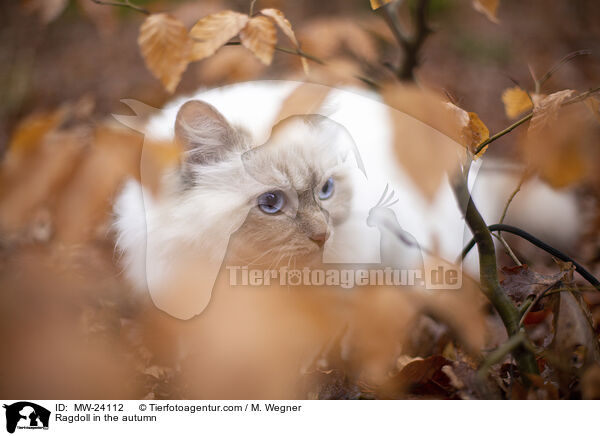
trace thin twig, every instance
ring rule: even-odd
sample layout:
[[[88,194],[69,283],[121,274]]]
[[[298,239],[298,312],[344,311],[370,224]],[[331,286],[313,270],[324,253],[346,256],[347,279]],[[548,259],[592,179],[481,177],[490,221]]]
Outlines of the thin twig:
[[[516,195],[521,189],[523,184],[528,177],[529,175],[529,170],[525,169],[519,181],[517,186],[513,192],[512,192],[507,201],[503,210],[499,223],[501,224],[505,221],[504,220],[506,217],[508,209]]]
[[[591,55],[592,54],[591,50],[579,50],[573,52],[566,55],[547,71],[538,82],[540,87],[561,67],[565,64],[569,62],[573,59],[579,56]],[[539,88],[537,92],[539,94]]]
[[[522,118],[501,131],[490,137],[479,145],[473,154],[477,155],[489,144],[493,142],[503,136],[509,133],[514,129],[529,120],[533,117],[533,111]]]
[[[146,15],[151,15],[150,11],[146,9],[131,3],[130,0],[125,0],[122,2],[117,2],[97,0],[91,0],[92,2],[101,5],[121,7],[129,8],[138,12],[142,13]]]
[[[529,306],[526,307],[521,316],[521,318],[519,322],[519,326],[522,326],[526,317],[532,309],[548,291],[555,287],[559,282],[560,284],[560,280],[559,280],[546,288],[536,296]]]
[[[584,267],[572,258],[561,251],[549,245],[527,232],[517,227],[505,224],[495,224],[488,226],[489,232],[498,231],[503,231],[517,235],[564,262],[571,262],[575,268],[576,271],[598,291],[600,291],[600,281],[595,277]],[[475,236],[464,248],[460,256],[464,259],[468,253],[476,244]]]
[[[490,368],[495,364],[500,362],[506,356],[518,347],[524,344],[527,340],[524,332],[520,331],[512,336],[505,342],[489,354],[477,372],[477,378],[479,382],[484,380]]]
[[[252,16],[254,12],[254,10],[255,4],[257,0],[252,0],[250,4],[249,12],[249,16]]]
[[[516,188],[511,194],[508,199],[506,203],[499,222],[501,224],[503,223],[507,215],[508,209],[512,202],[515,197],[520,190],[522,185],[529,175],[529,171],[526,168],[520,179]],[[502,232],[499,231],[497,236],[498,238],[505,248],[509,255],[518,266],[521,266],[522,264],[516,256],[502,235]]]
[[[485,147],[499,138],[511,132],[512,130],[531,119],[533,116],[533,112],[530,113],[496,134],[479,144],[474,153],[474,155],[478,155]],[[560,106],[564,106],[576,103],[582,101],[599,92],[600,92],[600,86],[589,90],[571,98],[564,101]]]
[[[500,241],[504,247],[507,253],[511,258],[516,265],[521,266],[522,266],[522,264],[508,244],[505,239],[501,236],[501,232],[500,231],[497,235],[493,233],[491,234]]]
[[[327,66],[327,62],[313,55],[307,53],[300,49],[276,46],[275,50],[288,54],[300,56],[310,60],[320,65]],[[357,79],[370,86],[374,89],[378,89],[382,86],[378,82],[368,77],[362,75],[354,74],[352,76]],[[241,45],[241,41],[229,41],[224,45],[233,46],[237,46]]]

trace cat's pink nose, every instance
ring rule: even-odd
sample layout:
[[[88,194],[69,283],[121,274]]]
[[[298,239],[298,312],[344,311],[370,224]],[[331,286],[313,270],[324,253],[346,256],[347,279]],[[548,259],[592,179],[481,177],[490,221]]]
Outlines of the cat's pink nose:
[[[320,247],[322,248],[324,245],[329,236],[329,232],[322,232],[324,233],[319,233],[311,235],[310,238],[313,241]]]

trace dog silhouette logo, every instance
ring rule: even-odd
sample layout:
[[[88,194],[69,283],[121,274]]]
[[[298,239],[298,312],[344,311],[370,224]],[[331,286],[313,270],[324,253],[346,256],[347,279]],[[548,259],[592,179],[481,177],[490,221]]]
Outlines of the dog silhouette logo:
[[[6,428],[9,433],[14,433],[16,429],[48,429],[50,416],[51,412],[45,408],[35,403],[25,401],[21,401],[8,405],[2,405],[6,410]]]

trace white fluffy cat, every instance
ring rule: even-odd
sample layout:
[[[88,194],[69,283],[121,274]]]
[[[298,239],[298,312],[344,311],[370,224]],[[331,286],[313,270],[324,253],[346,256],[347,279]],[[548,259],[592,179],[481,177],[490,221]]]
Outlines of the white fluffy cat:
[[[398,163],[393,150],[393,136],[388,109],[377,94],[355,89],[332,89],[314,115],[299,114],[272,128],[284,101],[300,83],[281,81],[258,81],[204,91],[172,102],[150,119],[143,132],[152,139],[169,140],[177,137],[185,151],[181,166],[164,177],[160,196],[156,197],[133,181],[127,183],[115,204],[118,248],[122,253],[126,275],[137,288],[149,289],[156,306],[176,317],[186,319],[200,313],[209,302],[213,285],[225,257],[236,263],[272,266],[317,256],[325,263],[350,264],[385,263],[396,267],[416,244],[427,250],[434,247],[443,258],[455,260],[469,235],[448,182],[441,185],[433,201],[428,201]],[[506,222],[519,226],[559,247],[566,248],[576,240],[578,209],[572,193],[554,191],[536,178],[526,183],[511,206]],[[518,183],[520,173],[499,162],[489,161],[491,169],[472,170],[473,199],[489,225],[498,222],[507,199]],[[398,234],[384,235],[374,212],[378,208],[394,212],[387,216],[410,241]],[[561,210],[560,217],[554,217],[555,210]]]

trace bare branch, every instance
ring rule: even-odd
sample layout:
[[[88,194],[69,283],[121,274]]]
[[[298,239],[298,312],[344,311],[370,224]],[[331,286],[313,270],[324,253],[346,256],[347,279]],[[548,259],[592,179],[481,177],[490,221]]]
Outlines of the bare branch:
[[[288,54],[300,56],[310,60],[320,65],[326,66],[327,64],[325,61],[313,55],[307,53],[300,49],[295,49],[277,46],[276,45],[275,50]],[[374,80],[368,77],[361,75],[352,75],[357,79],[368,85],[374,89],[378,89],[382,86]],[[231,46],[237,46],[241,45],[241,42],[237,41],[229,41],[224,45]]]
[[[518,310],[505,293],[499,283],[497,271],[497,262],[494,245],[490,231],[474,203],[467,186],[468,167],[463,173],[454,179],[452,185],[454,193],[467,224],[474,236],[474,240],[479,252],[480,279],[482,290],[497,311],[509,335],[509,341],[521,333],[519,323],[520,319]],[[537,363],[534,354],[521,345],[514,349],[513,353],[522,374],[532,373],[538,374]],[[523,381],[527,383],[525,376]]]
[[[480,153],[487,145],[491,143],[510,132],[517,127],[531,119],[533,116],[533,111],[501,131],[492,136],[486,140],[479,144],[474,153],[476,155]],[[600,87],[596,87],[573,97],[565,100],[561,106],[564,106],[576,103],[584,100],[595,94],[600,93]]]
[[[402,27],[398,19],[397,2],[392,2],[385,5],[381,8],[383,12],[383,16],[399,45],[402,49],[404,53],[404,58],[401,66],[395,71],[396,75],[400,80],[407,81],[414,81],[414,71],[419,64],[419,52],[425,40],[431,31],[427,23],[427,13],[429,4],[429,0],[418,0],[415,6],[414,21],[414,32],[412,36],[408,36],[403,32]]]

